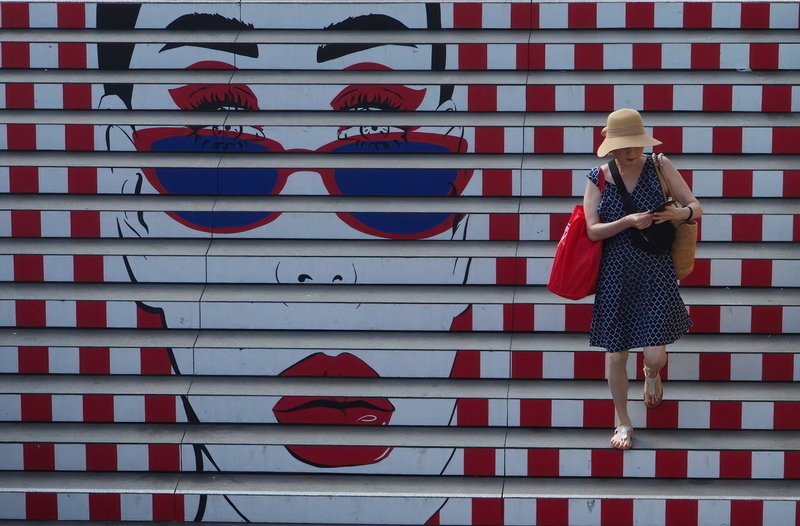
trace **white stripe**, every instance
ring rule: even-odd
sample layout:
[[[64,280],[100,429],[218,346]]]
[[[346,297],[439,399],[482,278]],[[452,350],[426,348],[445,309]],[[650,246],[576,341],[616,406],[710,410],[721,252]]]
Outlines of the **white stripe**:
[[[480,356],[480,378],[510,378],[510,351],[481,351]]]
[[[473,305],[473,330],[484,330],[503,331],[503,305]]]
[[[565,4],[559,4],[553,3],[551,4],[539,4],[540,29],[568,29],[568,6]]]
[[[526,108],[526,86],[497,86],[497,111],[515,111],[524,112]]]
[[[42,237],[71,237],[71,231],[70,212],[66,211],[41,211],[41,232]]]
[[[83,421],[83,395],[52,395],[52,420],[62,422],[79,422]]]
[[[763,514],[763,526],[782,526],[794,524],[796,520],[797,501],[764,501]]]
[[[12,519],[23,520],[27,518],[25,514],[26,510],[26,498],[25,493],[0,493],[0,518],[5,519]]]
[[[762,354],[731,354],[731,381],[762,381]],[[670,378],[672,373],[670,368]]]
[[[681,401],[679,404],[679,428],[706,429],[710,428],[710,402],[704,401]]]
[[[153,495],[147,494],[124,494],[120,496],[120,504],[121,520],[134,520],[151,521],[153,517],[152,505]],[[176,517],[176,520],[183,520],[179,517]]]
[[[74,275],[73,256],[65,255],[43,255],[43,261],[44,281],[53,281],[70,282],[75,280]]]
[[[762,241],[793,241],[794,216],[790,215],[764,215],[762,218]]]
[[[552,379],[574,379],[574,353],[570,352],[555,351],[557,352],[543,352],[543,378]]]
[[[678,85],[673,87],[673,109],[676,111],[680,110],[693,111],[702,111],[703,103],[703,86],[695,85]]]
[[[498,448],[494,450],[495,452],[495,476],[506,476],[506,468],[505,470],[506,462],[506,450]],[[491,416],[491,409],[490,414]]]
[[[110,374],[141,374],[141,351],[137,348],[109,348],[110,368]]]
[[[550,216],[547,214],[524,214],[520,216],[520,234],[521,240],[529,241],[538,240],[546,241],[550,239]]]
[[[7,421],[21,421],[21,404],[20,395],[15,394],[13,395],[4,395],[0,394],[0,420]]]
[[[88,494],[57,493],[57,500],[58,520],[89,520],[89,498]]]
[[[783,479],[785,471],[784,467],[785,459],[785,454],[781,451],[754,451],[752,454],[752,477],[760,479]]]
[[[545,69],[550,70],[570,70],[574,69],[574,44],[547,44],[545,47]]]
[[[720,46],[720,69],[731,70],[729,69],[744,70],[749,69],[750,49],[750,45],[746,43],[722,43]]]
[[[708,215],[703,218],[702,241],[731,241],[732,237],[732,215]]]
[[[55,469],[61,471],[86,471],[86,448],[85,444],[55,444],[54,449],[55,465]]]
[[[791,93],[791,112],[800,112],[800,86],[792,86]]]
[[[800,307],[784,306],[782,309],[782,323],[783,333],[800,333]]]
[[[131,301],[106,301],[106,315],[107,319],[106,323],[107,327],[122,328],[138,328],[138,308],[135,302]]]
[[[539,331],[565,331],[565,305],[534,305],[534,330]]]
[[[763,90],[761,86],[733,86],[732,95],[732,111],[741,111],[760,112],[762,107],[762,96]]]
[[[38,167],[39,179],[39,193],[68,193],[69,189],[68,184],[68,169],[61,167]]]
[[[695,381],[699,380],[699,354],[695,353],[668,353],[669,367],[669,378],[672,380],[688,380]]]
[[[774,428],[774,402],[742,402],[742,429],[765,429],[769,430]]]
[[[509,29],[511,26],[511,8],[510,4],[504,3],[484,3],[482,6],[482,19],[481,26],[482,28]]]
[[[7,444],[0,444],[0,470],[8,471],[9,470],[24,470],[23,449],[23,445],[16,443],[13,444],[9,443]]]
[[[573,476],[578,477],[587,477],[591,476],[591,450],[575,449],[562,449],[559,453],[559,477],[566,477]]]
[[[528,476],[528,450],[524,449],[507,449],[505,455],[506,460],[505,475],[508,476]],[[508,517],[506,517],[506,524],[508,524]],[[507,504],[510,501],[506,501]]]
[[[687,43],[664,43],[661,48],[662,54],[662,70],[676,69],[681,70],[691,69],[691,44]],[[676,90],[680,86],[674,86]],[[675,98],[676,102],[681,99]],[[680,108],[675,107],[676,110]]]
[[[632,58],[632,44],[626,44],[605,44],[603,47],[603,66],[605,70],[622,69],[630,69],[633,67]]]
[[[571,128],[564,128],[563,149],[564,153],[582,153],[593,150],[593,143],[594,129],[590,127],[578,128]]]
[[[552,400],[552,427],[583,427],[583,401],[579,400]]]
[[[520,399],[508,399],[508,427],[520,427]]]
[[[755,170],[753,173],[753,188],[752,193],[753,197],[783,197],[783,185],[784,175],[782,171],[763,171]]]
[[[508,407],[505,399],[490,399],[488,402],[488,425],[493,426],[506,427],[508,422]]]
[[[623,455],[623,477],[646,477],[650,478],[655,477],[655,451],[651,450],[632,450]],[[673,372],[670,369],[670,374]]]
[[[713,140],[712,142],[713,129],[709,127],[683,127],[683,136],[682,153],[712,153],[713,149]]]
[[[18,359],[19,355],[19,351],[17,347],[0,347],[0,373],[19,373],[19,364]]]
[[[724,3],[716,3],[712,4],[712,28],[741,28],[741,4],[726,2]]]
[[[694,171],[693,178],[692,190],[695,195],[701,197],[723,197],[723,171]],[[705,234],[705,224],[704,226],[704,236]]]
[[[114,405],[114,421],[119,422],[145,422],[144,396],[114,396],[113,407]]]
[[[55,374],[76,374],[80,373],[80,350],[76,347],[50,347],[48,350],[49,372]]]
[[[585,107],[585,86],[555,86],[555,107],[556,111],[584,111]]]
[[[147,444],[117,444],[117,463],[119,471],[149,471],[149,452]]]
[[[516,44],[487,44],[487,69],[493,70],[497,69],[510,70],[515,70],[517,66],[516,63]]]
[[[783,43],[779,45],[778,69],[796,69],[800,68],[800,45],[794,44],[787,44]]]
[[[731,500],[698,500],[698,511],[697,524],[730,524],[731,512]]]
[[[664,526],[666,518],[666,504],[664,500],[642,500],[636,499],[633,501],[634,517],[634,526]],[[661,4],[656,4],[657,8]]]
[[[798,28],[798,12],[797,3],[770,3],[770,29],[779,29],[783,28],[788,29],[794,29]]]
[[[56,69],[59,67],[58,60],[58,46],[45,43],[30,43],[30,68],[52,69]],[[39,102],[38,98],[35,102]]]
[[[609,3],[602,2],[597,4],[597,29],[610,28],[625,28],[626,12],[626,4],[621,2]]]
[[[536,499],[532,498],[509,498],[504,500],[504,522],[506,526],[536,526]]]
[[[524,151],[524,132],[522,127],[506,127],[504,130],[504,153],[518,153]],[[512,184],[511,195],[520,195],[519,177],[516,181],[517,184]]]
[[[569,521],[572,524],[579,524],[589,526],[601,526],[601,499],[569,499],[568,505]]]
[[[614,90],[614,103],[616,108],[624,108],[641,109],[643,106],[643,85],[624,85],[622,86],[616,86]]]
[[[76,301],[47,300],[45,304],[46,308],[46,322],[48,327],[76,327]]]
[[[773,260],[772,265],[773,265],[772,286],[775,287],[782,287],[786,286],[791,287],[795,287],[800,286],[800,260]]]
[[[553,258],[528,258],[526,263],[527,267],[527,284],[532,285],[545,285],[548,283],[553,263]]]
[[[16,300],[0,300],[0,325],[8,327],[16,326]]]
[[[752,316],[752,308],[749,306],[720,306],[720,328],[721,332],[730,333],[749,333],[751,330]]]
[[[56,150],[61,151],[65,150],[65,127],[61,125],[37,124],[35,132],[36,146],[38,150]]]
[[[687,457],[687,476],[690,478],[719,478],[720,474],[720,455],[719,451],[689,451]]]
[[[58,27],[58,22],[57,9],[55,4],[46,4],[33,2],[29,6],[29,26],[32,28],[54,28]]]
[[[772,153],[772,128],[764,128],[746,127],[742,129],[742,153]]]
[[[655,22],[655,27],[660,28],[683,28],[683,3],[661,2],[655,2],[655,10],[654,14]]]
[[[741,260],[711,260],[710,286],[730,286],[737,287],[741,286],[742,280],[742,265]]]
[[[472,523],[472,499],[468,498],[449,498],[440,512],[440,525],[468,525]]]

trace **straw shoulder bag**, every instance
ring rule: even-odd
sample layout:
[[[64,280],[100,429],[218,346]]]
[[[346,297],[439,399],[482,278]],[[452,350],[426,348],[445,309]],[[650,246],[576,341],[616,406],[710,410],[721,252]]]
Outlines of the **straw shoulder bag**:
[[[695,257],[697,238],[697,224],[695,221],[673,220],[672,222],[675,227],[675,235],[670,250],[677,279],[682,279],[686,277],[693,271]],[[658,174],[665,202],[674,198],[669,181],[663,172],[660,158],[655,152],[652,156],[654,165]]]

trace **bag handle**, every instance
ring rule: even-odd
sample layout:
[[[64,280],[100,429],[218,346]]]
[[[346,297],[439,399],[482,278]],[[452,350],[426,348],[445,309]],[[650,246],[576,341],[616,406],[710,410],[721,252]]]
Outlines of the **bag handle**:
[[[674,196],[668,179],[663,172],[661,161],[661,157],[663,154],[652,153],[652,161],[655,167],[659,179],[663,197],[665,202],[674,199]]]

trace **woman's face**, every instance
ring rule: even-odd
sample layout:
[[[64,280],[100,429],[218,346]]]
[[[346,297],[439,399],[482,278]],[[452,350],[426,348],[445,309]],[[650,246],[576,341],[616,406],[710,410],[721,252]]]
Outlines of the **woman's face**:
[[[628,148],[618,149],[611,152],[616,161],[618,166],[623,167],[634,167],[638,161],[639,162],[643,154],[644,148],[642,147],[630,147]]]

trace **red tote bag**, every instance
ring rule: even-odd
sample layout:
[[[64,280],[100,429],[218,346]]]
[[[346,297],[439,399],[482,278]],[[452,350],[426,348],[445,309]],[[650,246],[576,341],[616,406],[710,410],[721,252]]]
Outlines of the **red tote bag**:
[[[595,293],[598,278],[603,245],[602,241],[593,241],[588,238],[584,210],[582,205],[576,205],[559,242],[556,249],[553,266],[547,287],[550,291],[560,296],[573,300],[578,300]],[[600,190],[603,191],[604,184],[603,173],[600,172]]]

